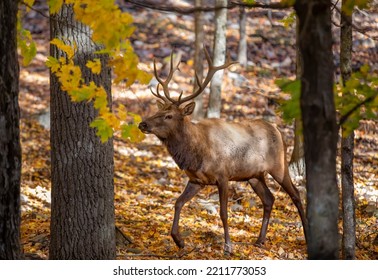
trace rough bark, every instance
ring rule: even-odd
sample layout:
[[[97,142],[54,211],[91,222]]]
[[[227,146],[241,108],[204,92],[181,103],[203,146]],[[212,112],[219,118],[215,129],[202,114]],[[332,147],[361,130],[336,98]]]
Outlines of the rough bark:
[[[194,65],[194,69],[197,74],[199,79],[202,80],[203,76],[204,62],[204,55],[203,50],[205,42],[204,23],[204,17],[203,12],[199,11],[195,13],[195,46]],[[194,99],[196,105],[193,114],[193,119],[197,120],[204,119],[205,115],[203,100],[203,94],[201,94]],[[195,0],[196,7],[202,7],[203,3],[203,0]],[[193,92],[197,90],[198,86],[194,81]]]
[[[303,61],[302,68],[301,106],[303,125],[306,172],[307,202],[307,214],[309,226],[308,230],[307,249],[309,259],[337,259],[339,250],[338,228],[337,224],[338,218],[338,207],[339,197],[336,176],[337,129],[335,108],[333,96],[333,64],[331,22],[331,1],[317,0],[298,0],[295,4],[295,9],[299,19],[299,45]]]
[[[240,6],[239,11],[239,35],[238,56],[238,60],[239,64],[245,68],[247,67],[247,61],[248,63],[247,56],[247,37],[246,28],[247,14],[245,8],[246,7]]]
[[[95,130],[89,127],[90,122],[97,116],[93,104],[81,103],[72,103],[67,93],[60,90],[60,85],[55,76],[51,74],[51,138],[52,194],[50,259],[115,259],[114,195],[113,174],[113,144],[111,139],[103,145],[95,134]],[[110,99],[110,70],[106,67],[102,67],[102,73],[94,75],[85,66],[86,62],[94,58],[93,51],[98,50],[98,46],[94,45],[88,36],[90,30],[85,26],[75,21],[71,7],[65,6],[51,21],[51,35],[70,43],[76,42],[78,47],[75,57],[75,62],[80,65],[86,82],[93,81],[97,84],[101,84],[106,90]],[[60,52],[52,45],[50,54],[56,58]],[[102,56],[97,56],[104,62],[106,58]]]
[[[0,57],[1,61],[0,72],[0,259],[19,259],[22,257],[20,240],[20,189],[21,167],[21,152],[19,122],[19,106],[18,102],[19,86],[19,68],[17,54],[17,20],[18,2],[11,0],[0,1]]]
[[[305,177],[305,165],[304,152],[303,141],[302,126],[302,122],[300,118],[296,118],[294,122],[294,146],[289,166],[289,170],[291,174],[294,178],[298,176]],[[301,54],[299,48],[299,23],[297,17],[296,28],[296,78],[299,79],[301,78],[302,68],[302,63]]]
[[[216,27],[215,26],[214,46],[213,63],[216,67],[225,63],[226,47],[226,35],[227,13],[227,8],[215,11],[215,21]],[[224,70],[220,70],[215,73],[212,80],[210,88],[210,94],[209,103],[207,111],[207,118],[219,118],[221,110],[221,94],[222,82]],[[227,7],[227,0],[216,0],[216,6]]]
[[[344,259],[355,259],[355,244],[356,240],[355,231],[356,226],[355,215],[355,205],[354,190],[353,169],[354,147],[354,131],[349,135],[341,138],[341,165],[342,187],[342,198],[343,220],[343,230],[342,255]],[[343,13],[341,18],[340,47],[340,64],[342,79],[344,84],[349,79],[352,71],[351,63],[352,57],[352,16],[349,16]],[[346,5],[346,1],[342,0],[342,5]]]

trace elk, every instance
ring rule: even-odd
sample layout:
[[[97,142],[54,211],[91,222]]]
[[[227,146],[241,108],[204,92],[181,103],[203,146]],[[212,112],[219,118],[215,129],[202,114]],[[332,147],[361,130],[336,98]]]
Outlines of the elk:
[[[289,175],[283,138],[276,126],[263,120],[251,120],[238,123],[232,123],[219,119],[207,119],[197,122],[191,122],[190,117],[196,105],[192,100],[202,92],[211,80],[215,72],[228,67],[235,62],[228,62],[220,66],[213,66],[210,56],[205,47],[205,55],[209,68],[208,72],[204,80],[200,80],[195,72],[195,78],[198,89],[188,96],[183,97],[183,91],[176,100],[171,96],[168,85],[172,78],[174,72],[178,69],[179,62],[174,68],[171,55],[170,69],[166,80],[159,78],[154,60],[154,73],[158,83],[156,92],[151,90],[152,94],[158,98],[157,102],[159,110],[156,114],[145,119],[139,125],[139,129],[146,134],[153,134],[161,140],[180,169],[184,170],[189,180],[184,190],[175,203],[173,224],[171,230],[171,236],[178,247],[183,248],[185,244],[179,233],[179,222],[181,209],[189,201],[206,185],[216,185],[219,193],[220,207],[220,215],[224,230],[224,254],[230,254],[232,250],[229,232],[227,207],[228,201],[228,181],[247,181],[263,203],[263,219],[259,235],[255,244],[260,245],[265,242],[267,229],[273,204],[274,198],[265,181],[265,174],[269,173],[290,196],[299,213],[302,223],[305,236],[307,231],[307,222],[298,190],[293,184]],[[158,90],[161,85],[164,95]]]

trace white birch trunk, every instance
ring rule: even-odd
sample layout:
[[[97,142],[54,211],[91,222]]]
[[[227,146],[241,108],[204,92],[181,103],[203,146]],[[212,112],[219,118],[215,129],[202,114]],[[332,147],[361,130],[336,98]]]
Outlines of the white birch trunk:
[[[214,47],[213,62],[216,67],[225,63],[226,47],[226,35],[227,13],[227,8],[216,11],[215,16],[215,20],[216,28],[215,26]],[[210,89],[210,93],[209,104],[207,112],[207,118],[219,118],[221,109],[221,89],[224,70],[220,70],[214,74],[211,84]],[[227,0],[216,0],[216,6],[227,6]]]

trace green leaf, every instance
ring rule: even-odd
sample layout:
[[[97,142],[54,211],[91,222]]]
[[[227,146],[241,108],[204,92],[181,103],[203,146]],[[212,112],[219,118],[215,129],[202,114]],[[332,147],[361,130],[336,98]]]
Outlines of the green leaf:
[[[33,59],[36,55],[37,51],[35,42],[33,41],[32,40],[29,44],[23,43],[20,44],[20,47],[21,55],[23,58],[22,62],[23,66],[28,66]]]
[[[301,93],[301,81],[299,80],[294,80],[294,81],[286,79],[279,79],[275,80],[275,82],[278,87],[280,87],[283,92],[288,93],[292,96],[289,100],[282,100],[280,101],[281,105],[280,111],[281,110],[283,114],[283,118],[286,122],[290,122],[295,118],[301,119],[300,97]]]
[[[96,118],[90,125],[90,127],[94,128],[98,131],[96,131],[96,135],[100,137],[102,142],[103,143],[113,136],[113,130],[104,119],[100,118]]]
[[[145,140],[145,135],[140,131],[136,124],[125,124],[121,126],[121,134],[122,138],[128,139],[130,141],[134,143],[137,142],[141,142],[144,138]]]
[[[93,95],[94,90],[88,87],[81,87],[83,88],[79,88],[70,91],[70,94],[72,101],[77,102],[85,101],[89,101]]]
[[[104,108],[107,107],[108,103],[107,100],[107,96],[102,94],[102,95],[96,97],[94,103],[94,107],[99,110]]]
[[[278,21],[280,22],[285,26],[283,27],[288,28],[294,24],[296,20],[296,14],[295,12],[291,12],[290,14],[285,17],[281,20]]]
[[[127,114],[133,117],[133,123],[137,125],[142,122],[142,117],[140,115],[133,113],[130,112]]]
[[[61,66],[59,61],[55,57],[49,56],[48,56],[45,65],[46,63],[46,66],[50,68],[52,73],[56,73],[59,70],[60,66]]]

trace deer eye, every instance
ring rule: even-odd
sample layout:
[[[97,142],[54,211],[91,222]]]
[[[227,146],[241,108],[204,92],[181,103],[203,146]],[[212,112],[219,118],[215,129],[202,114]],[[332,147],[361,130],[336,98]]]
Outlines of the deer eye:
[[[172,119],[172,115],[169,114],[165,116],[165,119]]]

